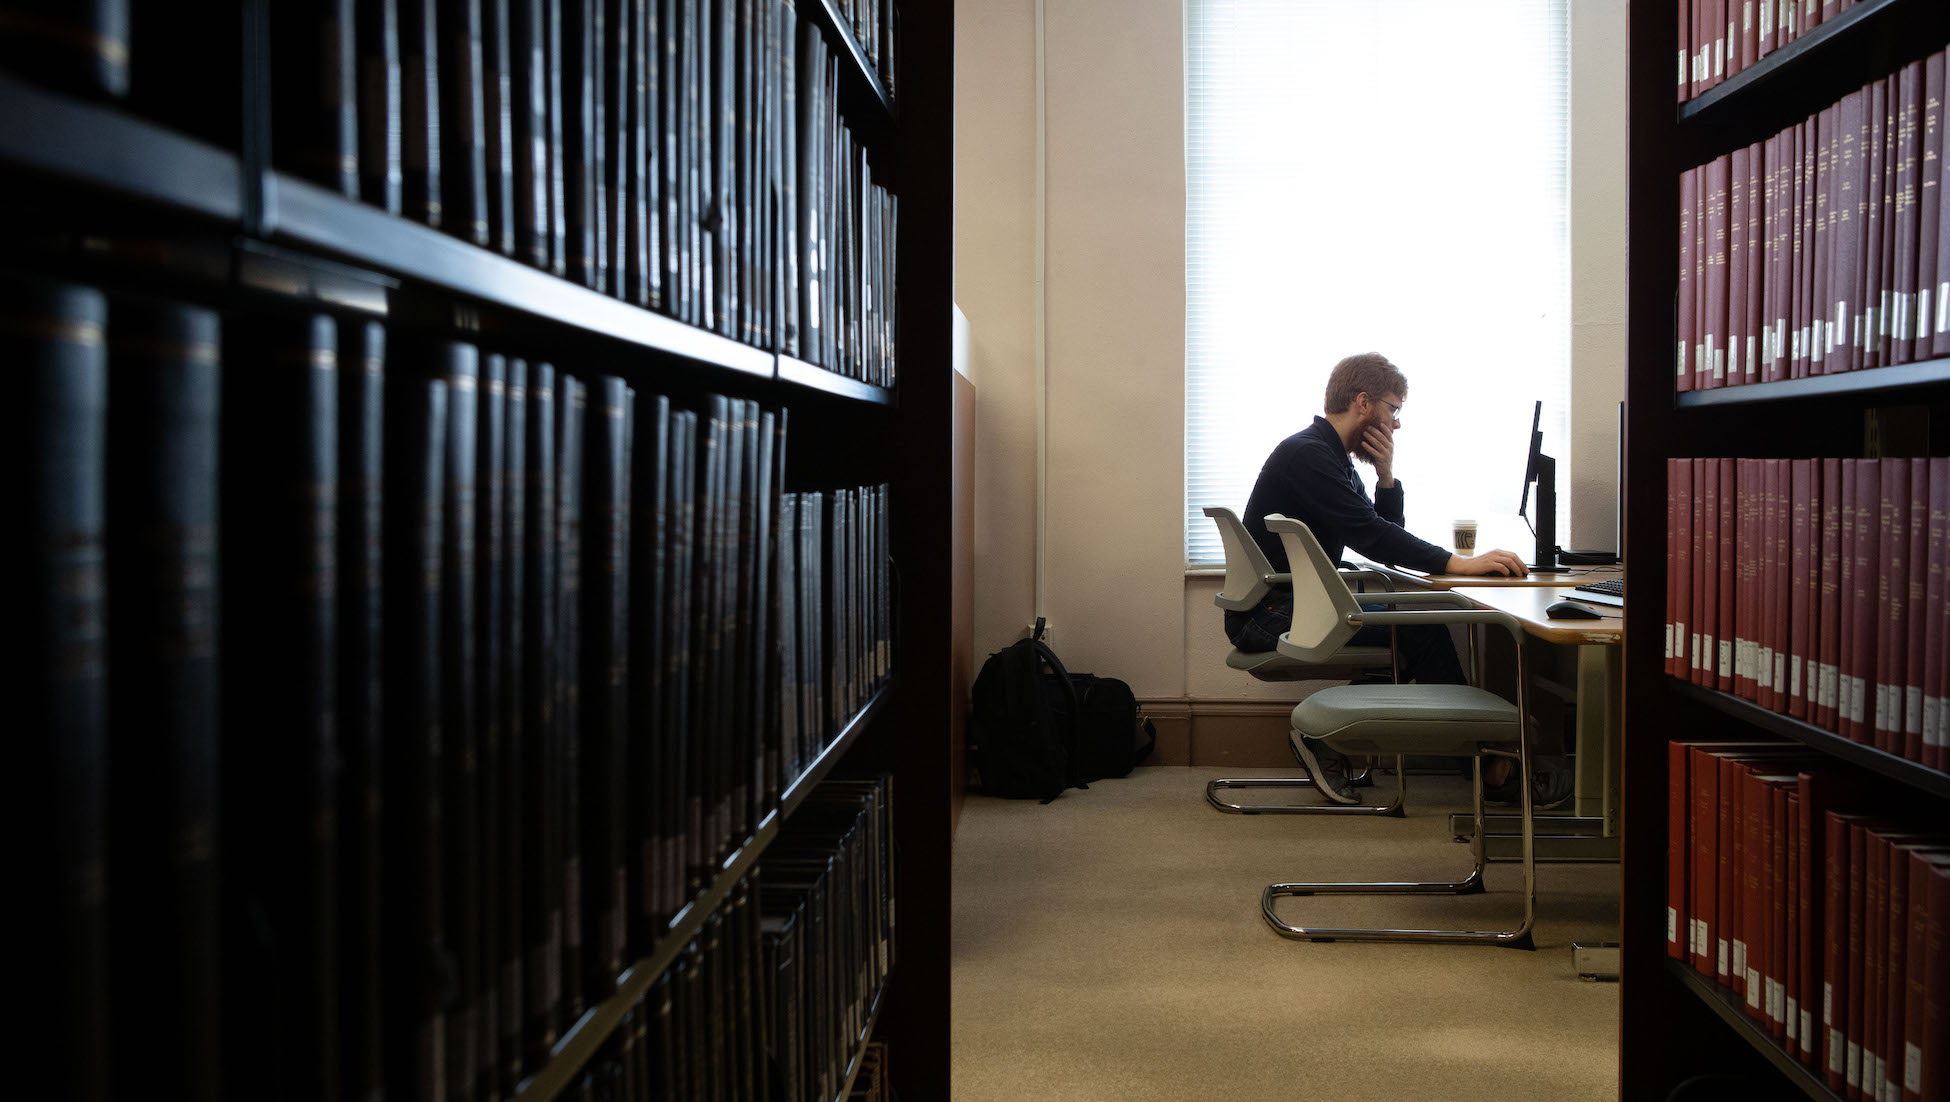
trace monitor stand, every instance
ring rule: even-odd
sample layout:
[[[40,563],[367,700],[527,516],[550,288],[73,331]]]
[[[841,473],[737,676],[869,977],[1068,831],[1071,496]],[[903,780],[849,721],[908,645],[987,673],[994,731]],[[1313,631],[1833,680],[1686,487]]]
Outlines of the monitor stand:
[[[1534,520],[1535,536],[1535,553],[1529,569],[1536,572],[1553,572],[1558,569],[1556,536],[1555,501],[1555,462],[1553,457],[1539,454],[1536,459],[1534,500],[1536,511]]]

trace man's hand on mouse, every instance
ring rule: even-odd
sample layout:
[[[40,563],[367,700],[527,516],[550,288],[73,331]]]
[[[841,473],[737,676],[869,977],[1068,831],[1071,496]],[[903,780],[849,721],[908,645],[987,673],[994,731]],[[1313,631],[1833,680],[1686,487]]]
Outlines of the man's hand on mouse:
[[[1472,557],[1450,556],[1445,573],[1468,576],[1495,576],[1526,577],[1529,571],[1522,558],[1508,551],[1496,549]]]

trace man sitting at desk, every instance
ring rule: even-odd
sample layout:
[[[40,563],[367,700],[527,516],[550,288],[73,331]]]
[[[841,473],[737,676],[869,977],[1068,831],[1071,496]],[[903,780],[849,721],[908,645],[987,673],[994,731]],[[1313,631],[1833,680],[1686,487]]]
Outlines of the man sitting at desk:
[[[1383,355],[1368,352],[1342,359],[1331,372],[1325,391],[1325,416],[1316,416],[1311,426],[1281,441],[1264,463],[1247,504],[1243,523],[1276,571],[1291,571],[1282,541],[1266,528],[1265,516],[1277,513],[1306,523],[1330,561],[1338,562],[1348,547],[1372,560],[1434,574],[1526,576],[1524,559],[1503,549],[1461,558],[1403,529],[1404,490],[1392,472],[1392,439],[1408,389],[1404,374]],[[1467,682],[1446,624],[1400,627],[1398,637],[1404,675],[1420,683],[1463,684]],[[1225,630],[1234,647],[1249,653],[1275,650],[1279,635],[1291,627],[1293,599],[1291,589],[1274,589],[1251,611],[1225,613]],[[1316,740],[1295,737],[1295,749],[1324,794],[1342,804],[1356,804],[1345,757]],[[1507,759],[1494,758],[1484,766],[1487,796],[1507,802],[1518,800]],[[1533,790],[1539,806],[1549,806],[1569,795],[1562,769],[1540,766]],[[1358,631],[1348,645],[1388,647],[1389,629],[1375,624]],[[1373,468],[1376,495],[1371,501],[1350,456]]]

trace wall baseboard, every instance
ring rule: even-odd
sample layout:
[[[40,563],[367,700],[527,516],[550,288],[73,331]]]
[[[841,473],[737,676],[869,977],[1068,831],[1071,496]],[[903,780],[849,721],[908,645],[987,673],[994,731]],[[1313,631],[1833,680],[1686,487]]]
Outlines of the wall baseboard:
[[[1297,701],[1171,698],[1148,698],[1137,701],[1144,715],[1152,720],[1158,731],[1158,747],[1150,760],[1153,764],[1253,768],[1278,768],[1297,767],[1288,743],[1291,710]]]

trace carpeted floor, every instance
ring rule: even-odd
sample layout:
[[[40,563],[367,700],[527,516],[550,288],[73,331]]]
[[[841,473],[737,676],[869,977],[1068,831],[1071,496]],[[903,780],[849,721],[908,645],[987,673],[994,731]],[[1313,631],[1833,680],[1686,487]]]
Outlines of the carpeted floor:
[[[1203,784],[1217,775],[1270,775],[1269,771],[1155,767],[1067,794],[1048,806],[971,796],[960,824],[953,861],[953,1102],[1235,1099],[1384,1100],[1588,1100],[1616,1098],[1617,986],[1580,981],[1573,971],[1571,941],[1616,939],[1617,865],[1540,864],[1536,952],[1483,947],[1296,942],[1277,937],[1260,919],[1260,891],[1270,881],[1316,879],[1439,879],[1467,872],[1468,848],[1450,841],[1446,815],[1467,808],[1467,787],[1457,778],[1410,777],[1407,820],[1223,815],[1203,802]],[[1312,897],[1285,900],[1281,914],[1357,925],[1509,928],[1519,911],[1520,870],[1513,864],[1493,864],[1486,894],[1472,897]]]

